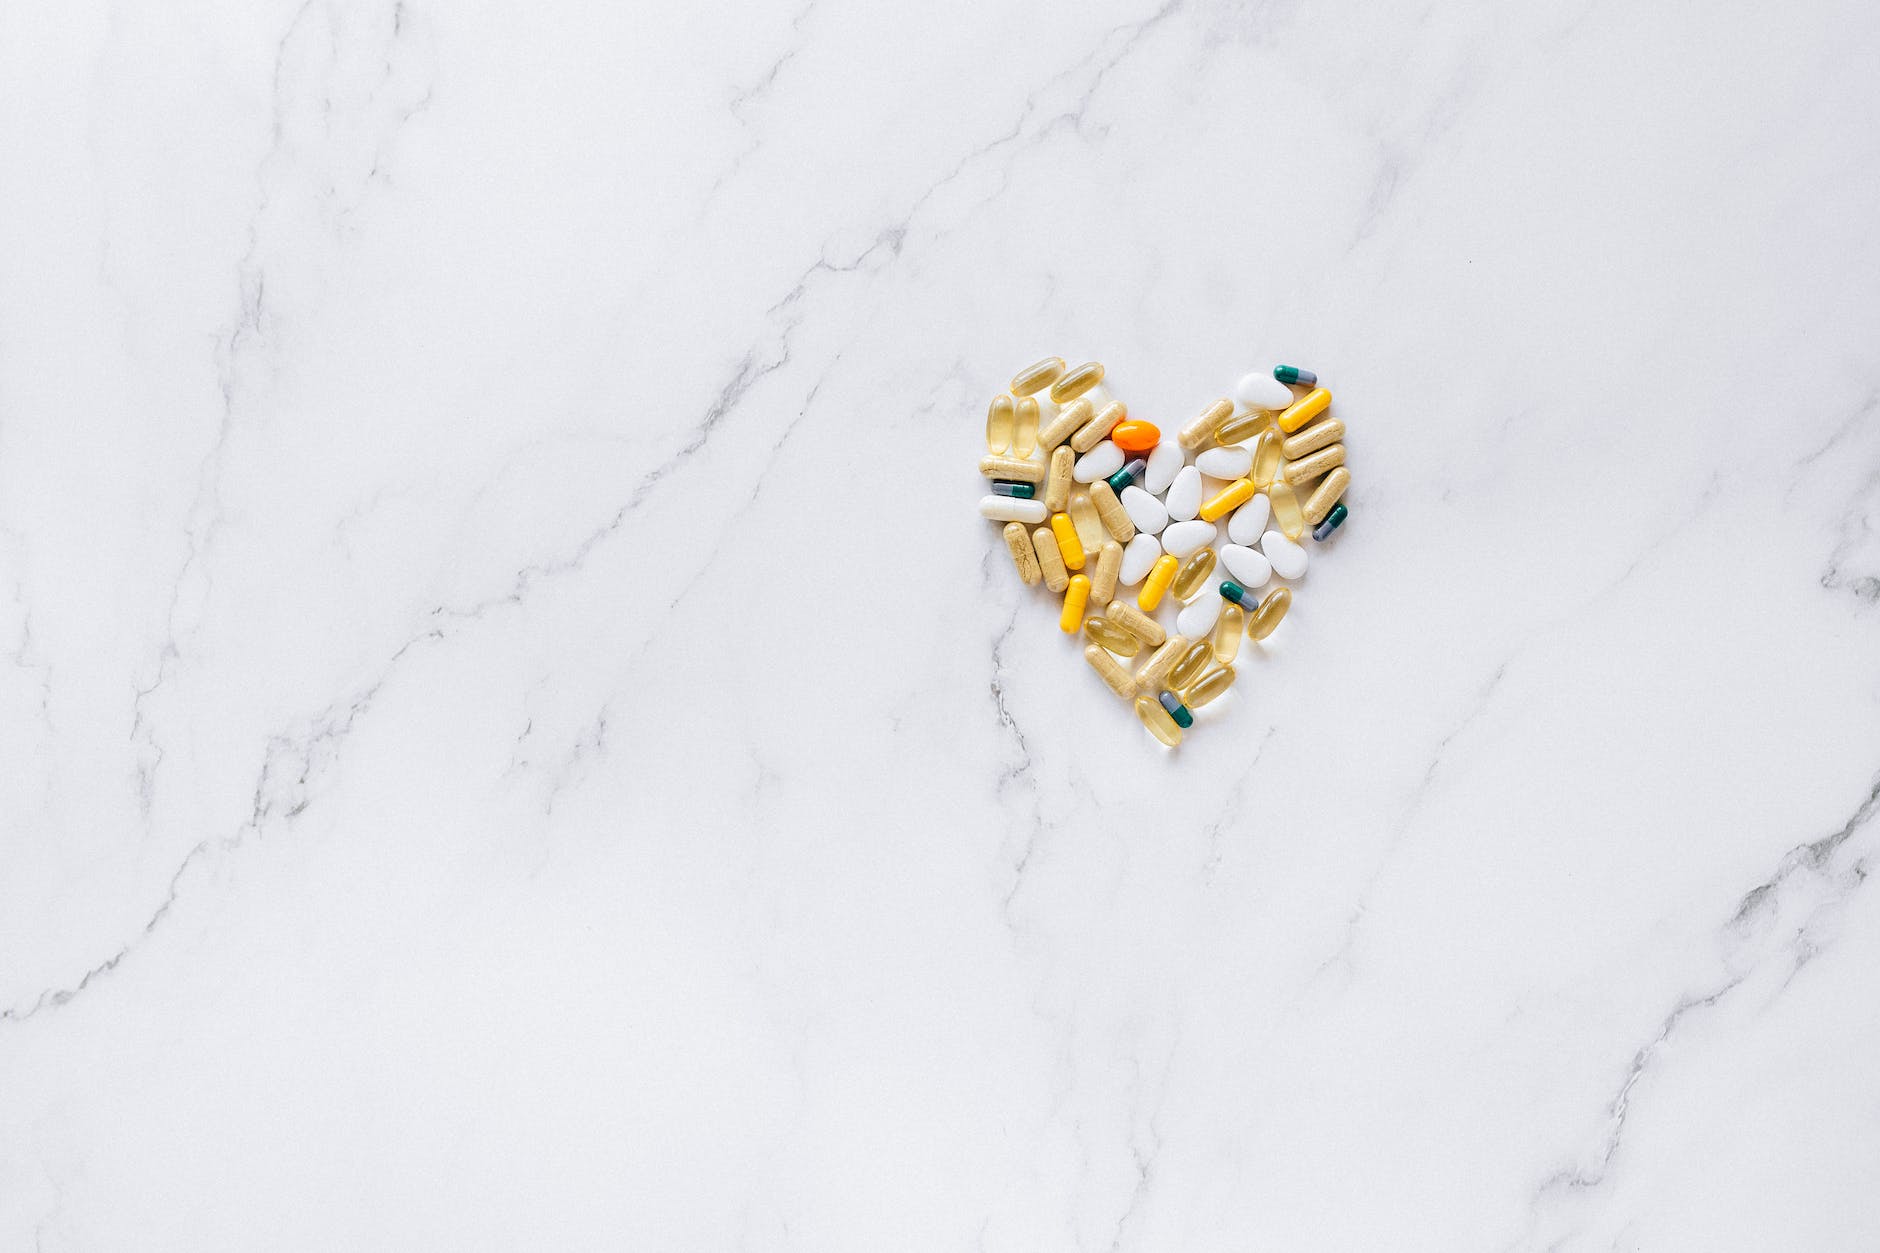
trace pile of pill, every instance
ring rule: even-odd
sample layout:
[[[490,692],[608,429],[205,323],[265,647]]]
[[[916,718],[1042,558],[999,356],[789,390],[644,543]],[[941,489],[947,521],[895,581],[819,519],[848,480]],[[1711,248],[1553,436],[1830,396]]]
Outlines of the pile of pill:
[[[1308,566],[1303,534],[1324,543],[1349,516],[1341,499],[1349,484],[1342,422],[1328,415],[1331,396],[1312,372],[1288,365],[1242,377],[1232,399],[1215,400],[1168,442],[1150,422],[1134,419],[1104,386],[1104,367],[1095,361],[1072,367],[1052,356],[1022,370],[989,405],[981,473],[992,481],[979,512],[999,523],[1021,580],[1061,595],[1060,629],[1088,638],[1084,657],[1114,694],[1133,703],[1140,721],[1164,746],[1177,747],[1196,710],[1231,687],[1243,633],[1257,643],[1270,637],[1292,604],[1290,586],[1260,592],[1275,576],[1296,583]],[[1145,649],[1152,650],[1133,671],[1125,665]],[[1227,543],[1215,549],[1224,521]],[[1156,615],[1172,617],[1172,632]]]

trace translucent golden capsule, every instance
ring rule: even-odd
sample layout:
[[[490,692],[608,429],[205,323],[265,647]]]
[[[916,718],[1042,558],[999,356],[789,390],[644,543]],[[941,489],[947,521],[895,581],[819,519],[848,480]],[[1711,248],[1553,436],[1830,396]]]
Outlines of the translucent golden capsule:
[[[1323,476],[1344,464],[1345,447],[1342,443],[1333,445],[1286,465],[1285,478],[1297,489]]]
[[[1142,641],[1135,635],[1102,615],[1094,615],[1085,619],[1083,626],[1085,634],[1096,644],[1122,657],[1128,658],[1136,656],[1142,647]]]
[[[1258,608],[1249,618],[1247,624],[1247,635],[1257,642],[1268,637],[1284,617],[1292,600],[1291,589],[1281,587],[1271,591],[1261,602]]]
[[[1326,411],[1331,400],[1331,393],[1323,387],[1313,389],[1279,414],[1277,420],[1280,430],[1288,434],[1294,433],[1318,416]]]
[[[1042,576],[1030,536],[1022,523],[1013,522],[1006,525],[1003,534],[1022,582],[1027,585],[1036,584]]]
[[[1041,360],[1027,367],[1016,375],[1011,382],[1011,392],[1017,396],[1030,396],[1053,383],[1064,374],[1066,364],[1062,358],[1053,356]]]
[[[1213,657],[1217,663],[1224,665],[1232,662],[1238,654],[1244,629],[1245,614],[1241,607],[1231,603],[1223,606],[1220,617],[1217,621],[1211,641]]]
[[[1173,666],[1189,648],[1190,641],[1178,634],[1169,636],[1136,671],[1138,690],[1152,694],[1160,688],[1166,686],[1166,677]]]
[[[1135,702],[1135,709],[1140,721],[1165,746],[1172,748],[1179,746],[1183,733],[1170,714],[1154,696],[1139,696]]]
[[[1214,432],[1215,441],[1223,445],[1238,444],[1271,427],[1272,415],[1266,410],[1255,410],[1236,416],[1229,415],[1219,423]]]
[[[1089,451],[1104,439],[1120,423],[1127,418],[1127,407],[1120,401],[1112,401],[1073,434],[1070,441],[1071,447],[1080,454]]]
[[[1212,590],[1205,586],[1216,565],[1217,555],[1213,548],[1203,548],[1193,554],[1181,564],[1170,585],[1170,589],[1177,600],[1183,603],[1193,600],[1200,592]]]
[[[1045,466],[1039,462],[1004,456],[990,455],[983,458],[980,464],[982,475],[989,478],[1010,480],[1038,484],[1044,480]]]
[[[1105,372],[1102,364],[1097,362],[1087,362],[1070,369],[1050,385],[1050,398],[1060,404],[1066,404],[1083,395],[1102,381]]]
[[[1135,537],[1136,527],[1107,481],[1099,480],[1090,485],[1089,494],[1103,527],[1115,541],[1126,542]]]
[[[1313,492],[1303,506],[1304,515],[1307,523],[1315,526],[1323,520],[1347,489],[1350,482],[1350,471],[1340,466],[1333,469]]]
[[[1210,642],[1205,639],[1198,639],[1188,644],[1169,670],[1165,686],[1172,690],[1179,691],[1193,681],[1212,661],[1212,650]]]
[[[1036,398],[1027,396],[1016,400],[1012,444],[1013,455],[1028,459],[1037,447],[1040,418],[1040,408]]]
[[[1229,688],[1237,677],[1233,665],[1224,664],[1203,674],[1180,693],[1184,702],[1191,711],[1209,703]]]
[[[1087,422],[1094,412],[1094,408],[1088,400],[1080,400],[1061,409],[1039,434],[1039,446],[1049,453],[1066,442],[1074,432]]]
[[[1136,606],[1121,599],[1114,598],[1109,602],[1106,612],[1109,620],[1132,633],[1145,644],[1153,647],[1162,644],[1166,638],[1166,629]]]
[[[1173,555],[1164,553],[1152,566],[1138,593],[1137,600],[1138,606],[1145,612],[1153,612],[1160,603],[1173,580],[1180,562]]]
[[[1015,421],[1015,402],[1011,396],[1001,393],[990,402],[987,416],[986,437],[988,454],[1005,455],[1012,452]]]
[[[1091,587],[1091,580],[1081,573],[1069,578],[1064,597],[1060,619],[1060,629],[1067,634],[1077,633],[1082,625],[1084,614],[1088,605]]]
[[[1088,492],[1074,487],[1067,508],[1079,539],[1086,550],[1094,551],[1100,547],[1105,538],[1104,527]]]
[[[1231,400],[1223,398],[1214,402],[1178,433],[1177,441],[1182,448],[1192,452],[1200,449],[1213,439],[1218,425],[1232,415],[1234,406]]]
[[[1062,593],[1068,585],[1068,576],[1055,535],[1049,526],[1039,526],[1031,532],[1035,556],[1041,569],[1046,587],[1053,592]]]
[[[1260,435],[1255,444],[1253,465],[1249,475],[1258,490],[1266,490],[1278,476],[1282,460],[1282,440],[1277,430],[1269,428]]]
[[[1049,524],[1064,567],[1071,572],[1081,570],[1085,563],[1085,550],[1069,515],[1060,511],[1051,515]]]
[[[1271,506],[1273,517],[1283,534],[1288,538],[1296,541],[1305,530],[1305,520],[1295,493],[1291,485],[1283,479],[1277,479],[1269,485],[1266,493]]]
[[[1092,597],[1097,604],[1105,603],[1113,597],[1123,555],[1123,545],[1112,540],[1105,543],[1099,553],[1092,577]]]
[[[1341,441],[1345,432],[1345,425],[1339,419],[1326,419],[1284,439],[1283,448],[1284,456],[1290,460],[1302,459],[1308,453]]]
[[[1051,455],[1043,496],[1046,508],[1053,512],[1062,512],[1067,506],[1073,478],[1075,455],[1068,447],[1059,447]]]
[[[1135,684],[1133,676],[1110,652],[1095,644],[1086,646],[1084,654],[1088,663],[1099,675],[1114,694],[1127,699],[1134,694]]]

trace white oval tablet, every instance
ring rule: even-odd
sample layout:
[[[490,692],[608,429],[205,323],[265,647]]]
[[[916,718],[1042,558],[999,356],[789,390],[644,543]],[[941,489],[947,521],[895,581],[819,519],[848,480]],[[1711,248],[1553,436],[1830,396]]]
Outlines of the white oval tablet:
[[[1191,520],[1172,523],[1161,533],[1160,540],[1165,551],[1178,558],[1185,558],[1212,543],[1218,533],[1215,524],[1204,521]]]
[[[1190,521],[1197,517],[1202,497],[1202,485],[1200,472],[1195,466],[1187,466],[1178,472],[1165,497],[1165,504],[1171,519],[1178,521]]]
[[[1308,562],[1306,550],[1277,531],[1266,531],[1262,538],[1261,549],[1277,574],[1286,579],[1297,579],[1305,573]]]

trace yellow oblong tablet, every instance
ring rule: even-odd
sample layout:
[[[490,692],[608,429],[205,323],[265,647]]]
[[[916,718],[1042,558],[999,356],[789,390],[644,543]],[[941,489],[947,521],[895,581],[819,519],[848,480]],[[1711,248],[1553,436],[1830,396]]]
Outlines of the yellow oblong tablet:
[[[1074,525],[1068,514],[1060,512],[1051,515],[1050,526],[1065,569],[1073,571],[1081,570],[1085,563],[1085,552]]]
[[[1065,593],[1060,619],[1060,629],[1066,633],[1077,633],[1082,627],[1084,613],[1088,605],[1091,587],[1091,580],[1081,573],[1070,577]]]
[[[1236,480],[1201,506],[1199,516],[1201,520],[1213,522],[1231,512],[1252,498],[1258,492],[1254,482],[1247,477]]]
[[[1329,390],[1321,387],[1313,389],[1279,414],[1277,421],[1281,431],[1287,434],[1293,433],[1326,411],[1332,398]]]
[[[1166,553],[1156,560],[1138,593],[1137,602],[1142,612],[1151,612],[1159,605],[1178,571],[1179,559]]]

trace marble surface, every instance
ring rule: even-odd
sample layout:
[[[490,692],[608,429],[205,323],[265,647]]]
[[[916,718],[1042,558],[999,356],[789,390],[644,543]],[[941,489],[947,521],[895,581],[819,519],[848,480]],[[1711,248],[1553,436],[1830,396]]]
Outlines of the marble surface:
[[[1880,890],[1867,884],[1880,844],[1880,102],[1874,5],[1193,3],[1004,5],[459,3],[406,0],[17,1],[0,15],[0,1136],[0,1248],[43,1250],[1868,1250],[1880,1245]],[[1178,424],[1246,369],[1284,359],[1318,368],[1352,431],[1353,520],[1303,582],[1293,617],[1177,754],[1162,752],[1092,678],[973,509],[984,400],[1018,365],[1049,352],[1101,358],[1137,414]]]

